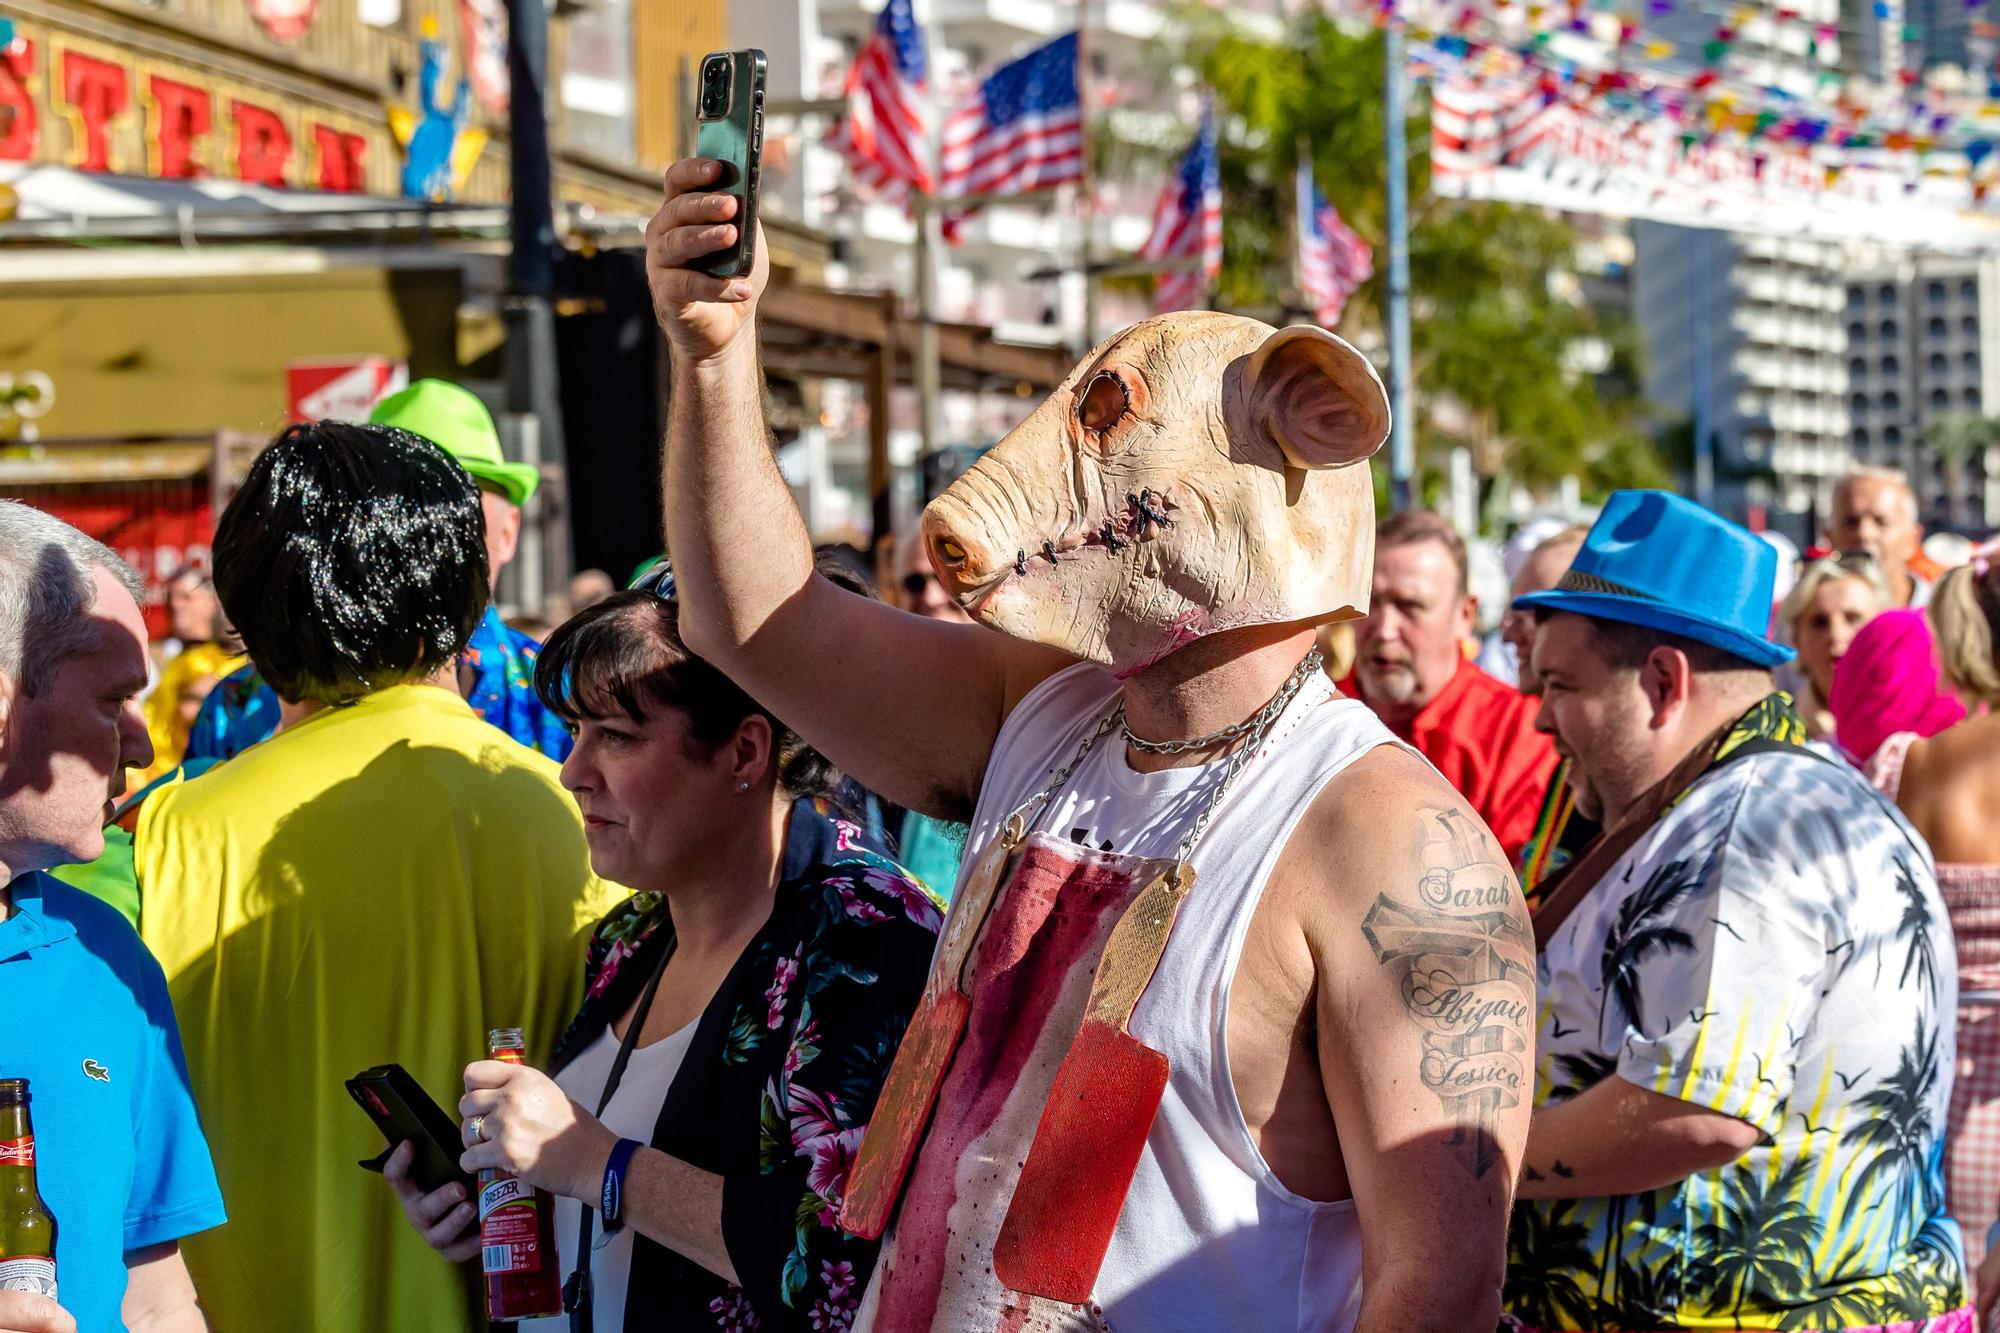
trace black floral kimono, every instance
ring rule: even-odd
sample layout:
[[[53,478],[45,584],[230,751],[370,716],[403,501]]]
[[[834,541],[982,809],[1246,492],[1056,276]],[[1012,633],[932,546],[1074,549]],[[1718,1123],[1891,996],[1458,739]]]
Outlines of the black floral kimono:
[[[877,1245],[842,1232],[836,1218],[846,1176],[894,1053],[924,985],[942,915],[940,905],[916,879],[862,841],[861,829],[803,801],[792,816],[782,880],[771,917],[739,959],[704,1013],[650,1138],[651,1146],[724,1178],[722,1235],[742,1286],[733,1285],[640,1234],[635,1237],[624,1324],[625,1330],[843,1330],[849,1328],[877,1255]],[[635,1002],[666,950],[672,927],[661,895],[639,892],[601,921],[587,950],[585,1003],[560,1044],[552,1068],[564,1068]]]

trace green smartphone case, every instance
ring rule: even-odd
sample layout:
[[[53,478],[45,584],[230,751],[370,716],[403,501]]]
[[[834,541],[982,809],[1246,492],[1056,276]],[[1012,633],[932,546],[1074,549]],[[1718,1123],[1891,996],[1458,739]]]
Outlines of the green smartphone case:
[[[689,262],[689,268],[720,278],[748,277],[753,265],[767,61],[761,48],[710,53],[697,68],[705,72],[714,60],[725,57],[732,67],[727,111],[712,118],[701,118],[701,99],[706,80],[697,88],[695,113],[698,118],[697,155],[723,163],[722,177],[713,190],[737,196],[739,237],[735,245]]]

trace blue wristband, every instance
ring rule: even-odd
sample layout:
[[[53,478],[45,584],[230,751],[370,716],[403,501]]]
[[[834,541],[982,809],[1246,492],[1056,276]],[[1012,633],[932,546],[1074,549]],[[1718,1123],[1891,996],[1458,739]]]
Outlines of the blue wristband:
[[[625,1138],[618,1141],[608,1158],[602,1181],[600,1197],[600,1224],[604,1233],[610,1235],[623,1227],[624,1182],[633,1155],[642,1145],[636,1140]]]

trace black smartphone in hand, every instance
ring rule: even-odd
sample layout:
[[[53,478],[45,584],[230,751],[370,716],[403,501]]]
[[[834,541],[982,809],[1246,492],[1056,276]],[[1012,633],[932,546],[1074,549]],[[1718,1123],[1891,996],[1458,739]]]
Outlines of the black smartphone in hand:
[[[358,1163],[365,1169],[381,1173],[388,1158],[403,1141],[412,1141],[416,1152],[411,1176],[426,1194],[452,1183],[464,1185],[467,1199],[477,1198],[475,1182],[458,1166],[463,1146],[457,1121],[444,1111],[402,1066],[393,1063],[372,1067],[345,1082],[350,1095],[386,1138],[388,1147],[378,1157]]]
[[[764,105],[767,61],[761,48],[713,52],[701,60],[696,100],[697,156],[717,160],[723,167],[712,192],[732,194],[739,200],[733,223],[739,228],[736,244],[688,262],[689,268],[720,278],[747,277],[752,271],[764,119]]]

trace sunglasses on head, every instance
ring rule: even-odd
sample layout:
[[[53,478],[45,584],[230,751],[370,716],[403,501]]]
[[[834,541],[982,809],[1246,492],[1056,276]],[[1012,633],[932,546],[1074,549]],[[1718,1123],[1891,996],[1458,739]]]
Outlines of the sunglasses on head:
[[[633,579],[627,589],[649,592],[664,600],[675,601],[677,596],[677,586],[670,560],[663,556]]]

